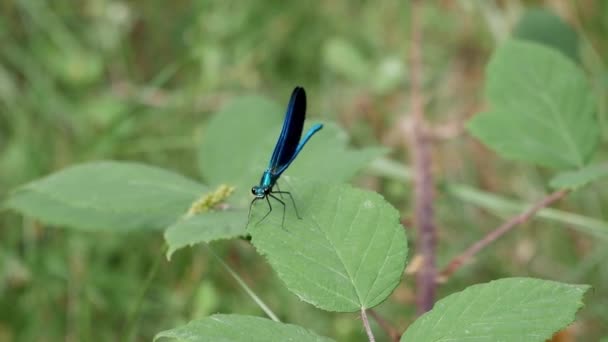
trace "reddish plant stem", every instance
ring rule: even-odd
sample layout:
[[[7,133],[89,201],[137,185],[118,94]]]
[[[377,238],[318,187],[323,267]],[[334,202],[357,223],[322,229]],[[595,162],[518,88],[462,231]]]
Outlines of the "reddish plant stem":
[[[395,328],[387,321],[374,310],[372,309],[371,309],[367,311],[370,315],[378,324],[385,332],[389,337],[391,341],[395,342],[399,342],[401,333]]]
[[[486,247],[510,231],[518,225],[520,225],[528,221],[540,210],[551,205],[566,196],[569,192],[569,190],[560,190],[552,193],[538,202],[530,208],[518,215],[511,218],[489,233],[484,237],[472,245],[461,254],[452,259],[452,261],[442,270],[438,279],[442,282],[446,280],[454,273],[464,265],[470,262],[473,257],[479,252]]]
[[[417,230],[417,237],[416,246],[417,252],[422,258],[422,265],[416,275],[416,294],[417,314],[422,314],[430,310],[434,305],[436,286],[436,261],[435,257],[436,235],[436,228],[434,222],[433,194],[434,190],[434,184],[431,171],[431,141],[427,135],[424,116],[424,98],[422,88],[422,38],[421,19],[422,1],[411,0],[411,32],[409,52],[410,86],[410,113],[412,117],[411,140],[409,145],[415,172],[414,185],[414,225]]]

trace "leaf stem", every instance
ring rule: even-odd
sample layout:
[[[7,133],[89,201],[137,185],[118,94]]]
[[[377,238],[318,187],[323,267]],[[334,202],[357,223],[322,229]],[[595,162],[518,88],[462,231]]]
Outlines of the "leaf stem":
[[[361,317],[363,324],[363,325],[368,336],[369,341],[371,342],[375,342],[375,338],[371,329],[367,316],[366,311],[364,307],[362,307],[361,310]]]
[[[276,322],[280,322],[279,318],[275,315],[272,311],[251,289],[240,277],[237,273],[218,256],[208,244],[205,245],[209,251],[220,263],[237,282],[243,289],[253,300],[266,314],[269,318]]]

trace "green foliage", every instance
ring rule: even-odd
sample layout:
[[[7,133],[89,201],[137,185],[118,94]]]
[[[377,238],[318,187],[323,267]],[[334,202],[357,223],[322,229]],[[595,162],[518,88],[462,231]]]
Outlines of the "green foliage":
[[[199,167],[204,178],[211,184],[227,183],[235,185],[239,193],[250,198],[248,189],[258,180],[267,165],[280,132],[284,115],[284,107],[259,97],[243,97],[234,101],[226,106],[210,120],[203,135],[199,151]],[[350,179],[374,159],[386,153],[385,148],[365,148],[354,151],[347,146],[348,137],[344,131],[332,124],[327,125],[307,143],[306,147],[285,173],[290,176],[338,182]],[[316,120],[308,117],[308,126]]]
[[[6,206],[28,216],[56,225],[67,226],[78,229],[117,231],[139,229],[163,229],[186,211],[190,204],[205,188],[198,183],[176,174],[158,168],[135,163],[105,161],[85,164],[71,167],[37,181],[31,182],[16,190],[7,201]]]
[[[405,266],[407,247],[404,228],[399,224],[399,213],[379,195],[355,189],[349,186],[339,186],[326,183],[297,183],[293,192],[298,195],[298,209],[302,219],[298,220],[290,209],[283,229],[281,207],[277,205],[273,211],[264,221],[257,223],[267,211],[266,206],[257,206],[253,213],[248,229],[252,236],[252,242],[261,253],[266,256],[272,266],[290,290],[303,300],[325,310],[345,312],[374,307],[385,300],[399,282]]]
[[[571,285],[550,281],[528,278],[507,278],[484,284],[474,285],[461,292],[453,294],[439,301],[432,310],[421,317],[412,324],[401,337],[401,341],[435,341],[444,339],[466,341],[545,341],[557,331],[564,328],[574,320],[574,315],[582,305],[582,299],[589,286],[585,285]],[[326,340],[302,328],[288,324],[283,324],[260,318],[234,315],[213,315],[205,319],[193,321],[184,326],[159,333],[156,338],[171,338],[183,341],[215,341],[225,339],[231,341],[270,341],[287,339],[297,341],[302,339],[307,341]],[[331,282],[323,284],[330,286]]]
[[[448,192],[455,196],[459,200],[472,204],[489,211],[502,218],[507,218],[522,212],[529,208],[531,204],[514,201],[488,192],[485,192],[458,185],[449,186]],[[592,235],[604,241],[608,241],[608,222],[590,217],[552,208],[544,208],[537,213],[536,218],[551,222],[553,226],[560,223],[565,228],[570,228],[586,234]]]
[[[204,319],[193,321],[184,326],[170,330],[161,332],[155,337],[155,341],[168,339],[189,342],[203,342],[207,341],[212,342],[220,341],[241,342],[260,342],[275,341],[312,342],[316,341],[323,342],[329,342],[333,340],[319,336],[308,330],[294,325],[281,323],[257,317],[237,315],[233,315],[215,314]]]
[[[182,219],[171,225],[166,230],[164,236],[166,242],[168,246],[167,256],[168,260],[174,252],[186,246],[193,246],[199,243],[206,243],[223,239],[233,239],[233,238],[246,235],[247,217],[247,210],[231,210],[229,211],[214,211]]]
[[[584,74],[574,63],[556,51],[538,44],[514,40],[506,43],[495,52],[489,65],[487,73],[486,95],[490,103],[490,111],[476,115],[468,124],[470,132],[503,157],[559,169],[577,168],[584,167],[598,143],[599,133],[595,112],[595,103]]]
[[[395,207],[402,209],[403,221],[411,217],[409,195],[411,177],[399,151],[388,157],[393,164],[374,164],[377,173],[360,172],[385,149],[367,147],[355,150],[347,145],[366,146],[395,141],[395,127],[407,110],[410,1],[351,2],[343,1],[240,3],[221,1],[156,2],[101,0],[35,2],[9,0],[1,4],[0,32],[0,197],[5,209],[0,217],[0,340],[151,340],[159,330],[178,327],[164,336],[175,339],[208,339],[209,326],[265,340],[276,330],[321,339],[301,328],[249,316],[220,315],[198,320],[215,312],[276,316],[341,341],[364,340],[361,321],[352,314],[327,312],[300,300],[299,295],[328,310],[351,310],[370,305],[401,333],[414,318],[410,280],[400,282],[390,299],[380,303],[399,281],[397,259],[389,259],[394,275],[377,266],[390,246],[386,234],[397,230]],[[589,79],[596,95],[599,122],[591,119],[584,99],[576,122],[564,121],[566,129],[545,128],[540,136],[534,120],[527,120],[519,131],[508,128],[515,120],[506,119],[487,132],[518,152],[507,157],[560,169],[551,185],[578,190],[558,204],[564,207],[543,209],[535,221],[499,243],[439,289],[447,294],[474,283],[522,273],[593,285],[580,316],[580,339],[594,341],[607,334],[608,312],[605,303],[608,280],[605,213],[606,193],[597,178],[605,172],[586,163],[592,154],[598,164],[607,157],[604,142],[595,139],[599,130],[607,137],[605,106],[608,4],[599,1],[563,7],[561,13],[576,22],[577,33],[552,14],[537,10],[526,13],[515,29],[515,37],[558,50],[549,59],[542,53],[505,53],[503,75],[488,73],[496,82],[531,75],[539,79],[531,95],[508,85],[498,88],[518,106],[496,105],[490,96],[490,111],[506,109],[514,116],[552,104],[561,110],[586,90],[579,81]],[[461,138],[434,145],[433,157],[439,189],[434,203],[440,228],[437,258],[439,267],[503,218],[521,212],[546,191],[546,171],[489,157]],[[522,4],[471,2],[425,3],[422,13],[425,110],[430,119],[461,123],[463,114],[479,106],[480,72],[494,43],[509,34],[511,16]],[[309,124],[320,120],[326,123],[278,183],[291,192],[304,219],[295,218],[293,204],[286,195],[286,222],[281,226],[283,207],[272,199],[273,213],[256,225],[268,209],[266,202],[257,202],[246,231],[249,188],[258,181],[276,141],[288,93],[295,84],[305,85],[309,95]],[[369,236],[376,223],[351,220],[345,214],[368,204],[383,214],[375,238]],[[543,323],[572,313],[581,300],[552,293],[564,306],[539,312]],[[332,285],[351,302],[339,307],[338,300],[306,284],[290,284],[303,277]],[[309,225],[325,218],[338,193],[342,194],[340,224]],[[344,256],[345,284],[327,274],[326,266],[335,266],[337,255]],[[529,157],[519,144],[532,138],[547,147],[551,153],[535,152]],[[344,186],[356,174],[355,183],[371,187],[385,197]],[[280,246],[282,242],[316,262],[308,264]],[[336,243],[319,255],[309,253],[320,241]],[[220,185],[237,186],[231,196],[215,196]],[[182,248],[213,241],[218,260],[205,248]],[[348,242],[369,248],[369,254],[351,252]],[[546,331],[565,326],[566,319],[545,324]],[[387,339],[372,319],[372,329],[380,342]],[[281,103],[241,94],[270,94]],[[568,150],[560,136],[573,138],[576,148]],[[239,237],[251,232],[257,250]],[[142,162],[95,162],[91,160],[136,160]],[[575,69],[555,56],[581,64]],[[392,242],[406,248],[403,235]],[[282,269],[293,264],[302,274]],[[572,92],[552,91],[560,84]],[[344,234],[348,226],[361,235]],[[590,126],[586,141],[581,127]],[[231,324],[220,327],[218,316]],[[550,302],[549,293],[535,292]],[[466,192],[454,182],[466,182]],[[333,240],[319,240],[324,233]],[[592,181],[600,186],[581,186]],[[264,252],[269,264],[256,251]]]
[[[165,238],[169,246],[168,256],[180,248],[202,242],[210,242],[217,239],[235,238],[245,234],[246,220],[246,207],[251,199],[249,189],[259,178],[268,162],[282,125],[280,107],[274,103],[261,97],[248,96],[237,99],[226,106],[211,120],[205,130],[199,152],[199,165],[204,178],[211,184],[233,183],[237,190],[230,202],[234,204],[235,208],[227,212],[204,214],[182,220],[169,227],[165,234]],[[332,181],[344,181],[352,177],[373,159],[386,152],[382,148],[368,148],[355,151],[347,148],[347,135],[334,125],[328,124],[321,132],[314,137],[282,177],[283,180],[291,175],[304,175],[310,179],[322,179]],[[336,156],[340,156],[340,162],[336,163]]]
[[[598,165],[590,165],[575,171],[569,171],[560,173],[550,180],[550,185],[552,188],[561,189],[565,188],[570,189],[577,189],[581,187],[608,175],[608,165],[604,164]]]
[[[338,38],[333,38],[326,43],[323,50],[323,59],[328,69],[333,71],[338,76],[340,76],[357,83],[362,83],[368,81],[372,77],[371,72],[371,68],[368,61],[362,56],[360,51],[348,41]]]
[[[396,90],[403,82],[403,76],[406,72],[406,68],[403,61],[399,57],[393,56],[385,56],[380,60],[372,60],[363,56],[361,49],[359,49],[351,42],[345,39],[336,37],[327,41],[323,47],[323,61],[326,68],[337,77],[359,85],[368,87],[377,94],[386,94]]]
[[[419,318],[409,327],[401,339],[402,342],[414,341],[418,342],[447,340],[462,341],[517,341],[542,342],[547,340],[557,331],[564,328],[574,321],[575,314],[582,305],[582,297],[590,287],[586,285],[571,285],[543,280],[527,278],[506,278],[483,284],[473,285],[462,291],[451,295],[437,302],[432,310]]]
[[[579,59],[579,40],[576,31],[559,17],[550,11],[540,8],[531,8],[526,10],[514,29],[513,36],[519,39],[540,43],[559,51],[570,58],[576,63]]]
[[[209,120],[206,126],[198,152],[198,165],[204,179],[211,184],[229,183],[237,186],[237,192],[241,192],[251,186],[253,180],[257,180],[268,161],[273,147],[281,128],[281,114],[284,108],[276,103],[261,97],[253,96],[248,96],[236,99],[225,106]]]

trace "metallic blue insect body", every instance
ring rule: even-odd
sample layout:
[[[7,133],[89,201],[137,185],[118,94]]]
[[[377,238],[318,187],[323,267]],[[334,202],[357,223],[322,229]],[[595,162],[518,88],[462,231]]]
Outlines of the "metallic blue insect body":
[[[249,212],[251,215],[251,208],[256,201],[262,199],[266,199],[269,207],[269,211],[258,223],[265,219],[273,211],[268,197],[271,197],[283,205],[283,225],[285,217],[285,203],[273,194],[278,194],[282,197],[283,193],[290,197],[296,211],[296,215],[300,218],[292,196],[288,191],[274,191],[273,186],[277,185],[277,181],[280,176],[289,166],[295,159],[298,154],[311,137],[324,126],[321,124],[315,124],[307,132],[302,140],[301,139],[305,119],[306,107],[306,96],[304,88],[300,87],[296,87],[293,91],[287,109],[282,129],[268,166],[261,178],[259,185],[252,187],[251,192],[255,197],[251,203]]]

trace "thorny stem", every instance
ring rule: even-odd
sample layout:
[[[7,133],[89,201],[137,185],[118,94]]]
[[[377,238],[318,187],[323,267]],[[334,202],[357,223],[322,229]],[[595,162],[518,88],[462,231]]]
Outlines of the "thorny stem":
[[[430,146],[431,142],[426,131],[424,115],[424,98],[422,90],[422,53],[421,45],[422,39],[420,11],[423,1],[411,0],[411,32],[409,52],[410,88],[410,112],[412,119],[410,150],[413,160],[415,174],[414,181],[414,225],[417,230],[417,239],[416,244],[417,252],[422,258],[422,265],[416,276],[416,294],[417,314],[420,315],[430,310],[434,305],[436,286],[436,261],[435,257],[436,239],[436,229],[434,221],[433,195],[434,187],[431,171],[431,155]]]
[[[441,272],[438,279],[441,283],[446,280],[454,273],[464,265],[470,262],[473,256],[517,226],[527,222],[540,210],[551,205],[566,196],[569,192],[569,190],[563,190],[555,191],[522,213],[511,218],[481,239],[472,245],[462,253],[454,258],[452,260]]]

